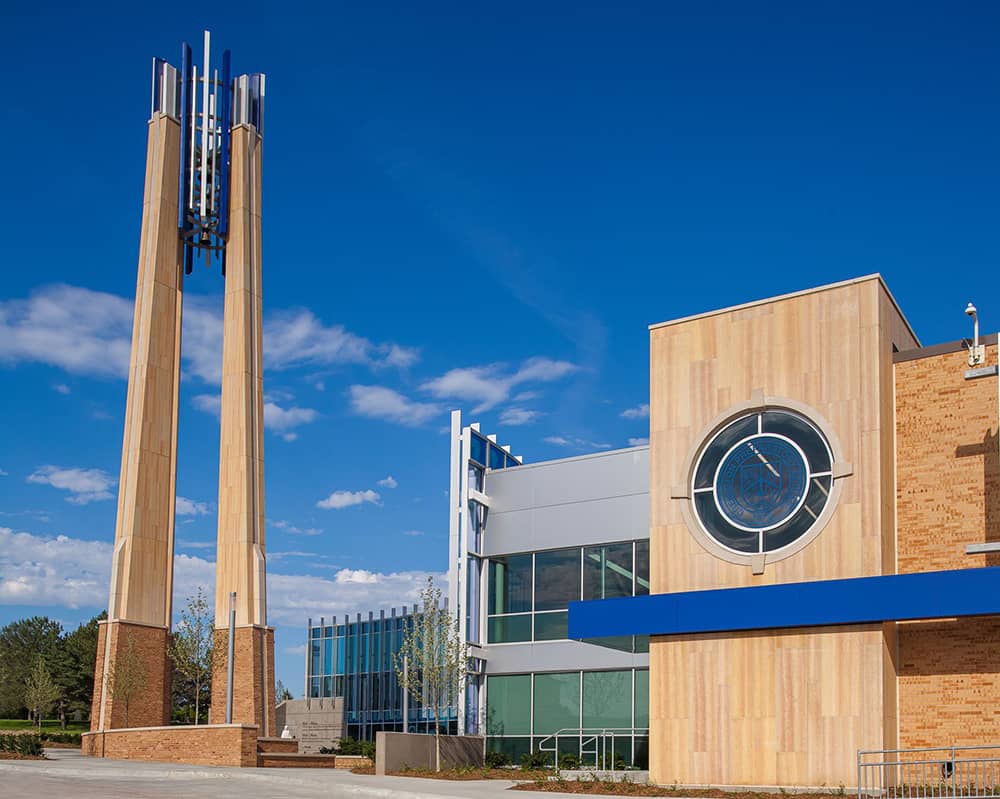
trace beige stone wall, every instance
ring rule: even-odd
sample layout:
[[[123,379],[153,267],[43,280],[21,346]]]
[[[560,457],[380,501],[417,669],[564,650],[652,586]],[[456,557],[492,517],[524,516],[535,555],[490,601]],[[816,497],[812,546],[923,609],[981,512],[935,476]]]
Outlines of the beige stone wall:
[[[651,594],[876,575],[894,572],[894,512],[892,347],[911,348],[915,341],[879,278],[872,277],[654,327],[650,332],[651,544]],[[874,625],[842,629],[811,629],[778,634],[653,638],[650,648],[651,779],[660,783],[759,785],[849,785],[855,781],[855,751],[895,745],[894,631]],[[826,419],[841,444],[841,460],[853,465],[853,475],[842,478],[839,504],[823,533],[797,554],[767,565],[763,574],[754,575],[750,567],[727,562],[704,549],[686,527],[680,499],[672,497],[673,487],[686,482],[685,461],[708,424],[735,405],[750,401],[756,391],[806,404]]]
[[[248,767],[257,765],[256,728],[238,725],[203,725],[191,726],[158,727],[85,733],[83,737],[82,750],[85,755],[118,759],[142,760],[212,766],[237,766]]]
[[[279,703],[276,709],[276,721],[275,728],[279,735],[287,723],[290,732],[299,742],[299,753],[319,753],[320,748],[333,746],[345,733],[344,726],[344,697],[322,698],[289,700]]]
[[[964,549],[970,544],[1000,541],[1000,449],[997,429],[1000,401],[996,376],[965,381],[966,349],[896,363],[898,569],[903,573],[1000,565],[1000,553],[966,555]],[[906,747],[994,744],[1000,727],[1000,617],[987,617],[898,624],[898,674],[900,745]],[[997,364],[997,345],[987,346],[987,364]]]

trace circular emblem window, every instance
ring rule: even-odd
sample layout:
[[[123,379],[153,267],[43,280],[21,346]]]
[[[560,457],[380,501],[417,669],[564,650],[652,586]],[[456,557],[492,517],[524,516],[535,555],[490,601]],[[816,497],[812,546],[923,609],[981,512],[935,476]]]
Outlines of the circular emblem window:
[[[777,552],[791,546],[819,528],[829,514],[824,512],[832,503],[834,458],[830,443],[818,427],[805,416],[789,409],[763,408],[740,415],[727,423],[705,441],[694,461],[689,489],[695,521],[714,543],[731,553],[744,556]]]

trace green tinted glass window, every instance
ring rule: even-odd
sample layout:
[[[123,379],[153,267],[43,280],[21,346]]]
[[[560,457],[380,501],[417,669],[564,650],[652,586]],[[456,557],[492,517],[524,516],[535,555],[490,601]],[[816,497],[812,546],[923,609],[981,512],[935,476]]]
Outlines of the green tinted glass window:
[[[649,670],[636,670],[635,674],[635,727],[640,728],[646,728],[649,724]]]
[[[603,672],[583,672],[583,727],[620,728],[628,728],[632,726],[632,670]]]
[[[579,728],[580,696],[579,698],[580,672],[573,672],[546,674],[536,674],[534,678],[534,733],[538,735],[548,735],[564,728]]]
[[[583,600],[633,596],[633,546],[631,542],[604,546],[588,547],[584,549],[583,564]]]
[[[635,548],[636,586],[635,591],[635,595],[649,595],[649,540],[636,541]]]
[[[551,640],[561,640],[567,638],[568,622],[568,611],[541,613],[534,615],[534,640],[538,641]]]
[[[488,643],[502,643],[525,642],[531,640],[531,614],[511,616],[496,616],[488,618]]]
[[[513,675],[511,676],[488,676],[487,681],[487,736],[502,736],[524,734],[530,733],[531,687],[531,675]]]
[[[538,552],[535,556],[535,610],[546,610],[567,609],[569,601],[579,601],[581,596],[580,583],[580,548]]]
[[[531,612],[532,570],[532,555],[526,554],[491,558],[489,573],[489,595],[488,614],[527,612]]]

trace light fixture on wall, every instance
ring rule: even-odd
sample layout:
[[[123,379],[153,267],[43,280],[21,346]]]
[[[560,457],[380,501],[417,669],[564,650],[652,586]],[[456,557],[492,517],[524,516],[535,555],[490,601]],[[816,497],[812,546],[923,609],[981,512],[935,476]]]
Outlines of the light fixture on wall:
[[[964,313],[972,318],[974,327],[973,338],[972,342],[969,347],[969,354],[968,363],[970,367],[974,367],[985,362],[985,346],[980,344],[979,339],[979,325],[977,311],[976,307],[969,301]]]

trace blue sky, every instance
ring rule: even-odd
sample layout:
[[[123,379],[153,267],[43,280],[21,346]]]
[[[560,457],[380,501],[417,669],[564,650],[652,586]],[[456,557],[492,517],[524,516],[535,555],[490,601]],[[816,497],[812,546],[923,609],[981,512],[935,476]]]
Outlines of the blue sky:
[[[278,628],[278,674],[298,694],[306,617],[400,604],[423,579],[446,568],[447,410],[458,407],[531,461],[626,445],[646,435],[648,323],[880,271],[925,345],[968,335],[965,302],[977,302],[984,332],[995,330],[1000,192],[1000,13],[994,4],[615,3],[604,7],[554,4],[216,4],[207,12],[183,2],[163,20],[149,4],[87,6],[35,3],[5,12],[0,68],[7,76],[0,108],[0,348],[0,623],[41,611],[72,625],[106,606],[139,229],[151,55],[178,61],[179,43],[211,28],[215,45],[232,49],[235,70],[267,72],[264,190],[264,274],[268,432],[265,445],[271,619]],[[222,278],[200,267],[187,281],[178,486],[178,594],[213,580],[218,432],[215,416]]]

